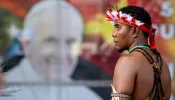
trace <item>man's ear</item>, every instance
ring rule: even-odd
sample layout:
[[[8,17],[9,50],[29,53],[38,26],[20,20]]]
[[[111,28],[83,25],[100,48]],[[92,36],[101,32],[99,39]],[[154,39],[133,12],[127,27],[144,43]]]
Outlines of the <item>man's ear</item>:
[[[139,31],[140,31],[138,26],[134,26],[133,28],[133,32],[132,37],[134,38],[139,36]]]

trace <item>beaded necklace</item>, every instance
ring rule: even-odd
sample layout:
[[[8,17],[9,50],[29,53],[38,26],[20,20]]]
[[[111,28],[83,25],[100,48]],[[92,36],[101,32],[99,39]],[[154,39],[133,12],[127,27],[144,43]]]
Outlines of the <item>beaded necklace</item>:
[[[130,53],[134,51],[135,49],[140,48],[146,49],[150,50],[151,49],[150,46],[146,45],[140,45],[132,47],[129,51],[128,49],[128,53]]]

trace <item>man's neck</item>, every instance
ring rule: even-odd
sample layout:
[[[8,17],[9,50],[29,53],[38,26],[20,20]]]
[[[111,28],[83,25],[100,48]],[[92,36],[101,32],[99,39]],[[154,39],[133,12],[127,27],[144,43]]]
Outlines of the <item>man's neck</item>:
[[[130,45],[129,50],[135,46],[142,45],[148,45],[148,44],[147,40],[144,39],[140,40],[142,39],[138,40],[131,44],[131,47]]]

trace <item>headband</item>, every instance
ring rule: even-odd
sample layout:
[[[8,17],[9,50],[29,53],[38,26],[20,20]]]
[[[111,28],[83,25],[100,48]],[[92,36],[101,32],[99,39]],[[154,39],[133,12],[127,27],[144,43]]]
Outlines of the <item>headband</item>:
[[[149,37],[148,38],[151,49],[156,49],[155,38],[155,33],[156,29],[152,28],[152,25],[151,28],[146,27],[145,25],[146,24],[142,22],[129,15],[125,13],[122,13],[122,11],[112,10],[107,10],[106,14],[106,18],[110,23],[114,25],[115,21],[119,20],[123,20],[125,22],[130,25],[136,25],[140,28],[139,29],[145,32],[148,32],[149,33]]]

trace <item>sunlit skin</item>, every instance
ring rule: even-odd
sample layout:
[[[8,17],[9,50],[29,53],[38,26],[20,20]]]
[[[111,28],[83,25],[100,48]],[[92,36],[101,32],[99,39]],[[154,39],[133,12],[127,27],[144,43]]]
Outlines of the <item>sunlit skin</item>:
[[[133,36],[131,36],[134,31],[134,30],[136,26],[132,25],[125,24],[127,23],[121,20],[118,21],[116,21],[116,23],[114,25],[114,30],[112,34],[114,41],[115,45],[119,52],[123,52],[124,50],[128,50],[129,48],[129,47],[133,41],[133,39],[128,39],[132,37]]]
[[[145,100],[148,96],[150,93],[152,89],[154,78],[154,74],[153,69],[151,65],[148,61],[143,54],[142,54],[138,52],[133,52],[131,53],[120,57],[115,67],[113,79],[113,86],[114,86],[113,90],[115,89],[117,93],[119,93],[128,94],[132,96],[131,100]],[[116,48],[119,52],[124,52],[122,51],[130,49],[133,47],[137,45],[144,45],[148,44],[147,42],[147,38],[144,37],[141,30],[139,30],[138,26],[135,26],[129,25],[124,22],[120,20],[115,22],[114,26],[115,28],[112,34]],[[162,84],[166,99],[167,100],[169,100],[171,92],[171,84],[170,73],[167,65],[164,60],[163,63],[161,76]],[[156,56],[153,52],[149,50],[145,50],[149,53],[150,53],[154,60],[155,62]],[[129,100],[125,98],[124,98],[120,98],[120,100]],[[162,96],[161,95],[161,100],[163,100]],[[152,98],[149,99],[152,100]],[[115,92],[114,90],[113,93]]]

